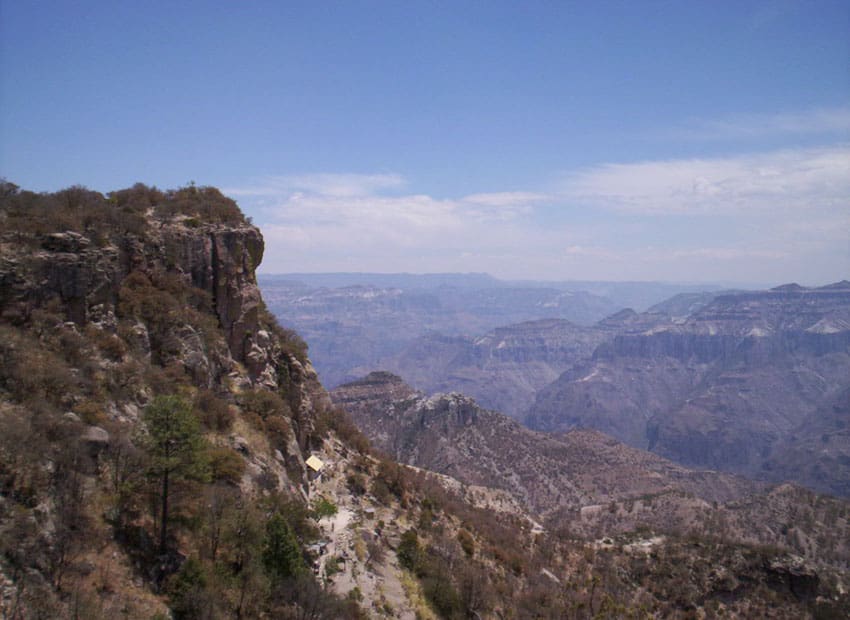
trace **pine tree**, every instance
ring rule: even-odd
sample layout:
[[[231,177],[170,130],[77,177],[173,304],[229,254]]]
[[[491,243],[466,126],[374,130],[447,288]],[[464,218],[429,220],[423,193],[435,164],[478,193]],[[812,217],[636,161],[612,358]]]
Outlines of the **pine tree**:
[[[150,459],[147,469],[148,476],[158,481],[161,514],[159,544],[160,553],[165,553],[169,520],[170,499],[174,482],[180,480],[206,480],[208,476],[204,439],[199,424],[188,403],[177,395],[157,396],[145,409],[144,418],[147,434],[142,441]]]
[[[279,513],[275,513],[268,521],[266,527],[266,535],[262,558],[267,574],[274,579],[281,579],[296,576],[302,572],[304,567],[299,544],[291,527]]]

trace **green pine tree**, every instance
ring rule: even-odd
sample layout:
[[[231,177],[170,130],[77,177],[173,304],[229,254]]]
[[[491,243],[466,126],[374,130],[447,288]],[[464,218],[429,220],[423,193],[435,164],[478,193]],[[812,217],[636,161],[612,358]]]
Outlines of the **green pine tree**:
[[[193,414],[188,403],[177,395],[157,396],[147,407],[143,417],[146,427],[147,433],[142,442],[150,460],[147,469],[148,476],[158,481],[161,516],[159,544],[160,552],[165,552],[169,519],[170,500],[174,482],[178,480],[196,480],[205,481],[209,476],[204,439],[197,419]]]
[[[262,557],[264,566],[268,575],[274,579],[281,579],[296,576],[302,572],[304,567],[299,543],[291,527],[279,513],[275,513],[266,524],[266,535]]]

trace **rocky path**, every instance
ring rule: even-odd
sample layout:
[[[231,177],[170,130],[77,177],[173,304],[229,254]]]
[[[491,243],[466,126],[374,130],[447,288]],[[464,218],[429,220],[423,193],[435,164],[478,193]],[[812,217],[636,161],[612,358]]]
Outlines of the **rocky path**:
[[[366,497],[354,496],[345,485],[346,463],[337,452],[327,450],[320,456],[328,465],[321,478],[311,484],[310,493],[311,502],[323,496],[337,506],[337,514],[320,519],[318,523],[325,546],[318,560],[317,573],[329,589],[342,596],[353,596],[373,603],[369,613],[376,617],[416,620],[417,615],[403,584],[403,571],[396,560],[395,553],[389,541],[398,539],[403,525],[393,510],[376,504]],[[374,552],[376,545],[380,550],[377,558],[369,557],[370,546]],[[383,529],[377,527],[380,520],[384,523]],[[380,536],[375,534],[378,528],[381,532]]]

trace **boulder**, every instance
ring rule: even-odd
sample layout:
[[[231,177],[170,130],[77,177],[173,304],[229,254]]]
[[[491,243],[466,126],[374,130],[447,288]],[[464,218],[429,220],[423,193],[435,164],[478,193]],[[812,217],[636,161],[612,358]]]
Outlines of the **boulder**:
[[[110,434],[103,428],[96,426],[88,426],[83,433],[81,437],[89,452],[92,456],[96,456],[110,445]]]

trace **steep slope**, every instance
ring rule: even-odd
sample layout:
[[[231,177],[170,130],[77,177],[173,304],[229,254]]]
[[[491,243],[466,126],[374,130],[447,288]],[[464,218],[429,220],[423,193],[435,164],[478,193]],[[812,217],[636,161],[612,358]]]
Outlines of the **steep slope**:
[[[576,365],[540,392],[526,420],[530,427],[545,430],[565,430],[576,427],[600,429],[636,447],[647,448],[683,464],[725,470],[778,480],[781,474],[765,467],[774,447],[797,435],[800,445],[811,442],[817,432],[812,416],[836,416],[835,426],[848,423],[843,409],[831,406],[834,400],[850,383],[850,289],[841,283],[819,289],[781,287],[770,291],[721,295],[684,321],[661,323],[650,328],[623,332],[594,351],[593,359]],[[820,480],[816,488],[838,490],[842,484],[838,470]]]
[[[773,446],[763,467],[766,478],[777,480],[794,480],[820,492],[846,497],[850,497],[850,387],[839,393],[837,397],[809,415],[786,437]]]

